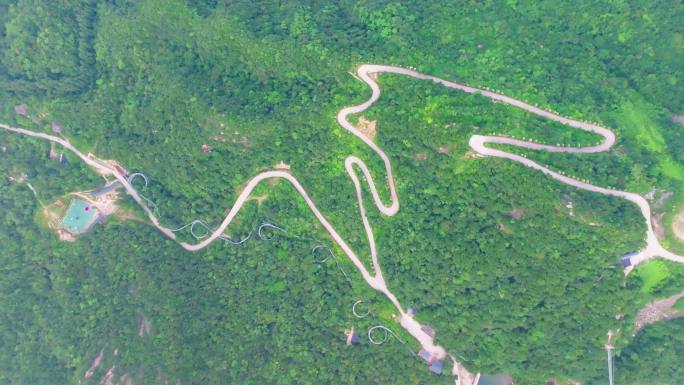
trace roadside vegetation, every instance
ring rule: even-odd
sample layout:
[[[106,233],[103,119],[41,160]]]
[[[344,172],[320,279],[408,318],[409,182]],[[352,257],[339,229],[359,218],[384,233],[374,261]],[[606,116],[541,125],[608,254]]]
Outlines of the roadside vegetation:
[[[642,193],[655,188],[675,193],[662,207],[667,229],[680,205],[684,180],[684,129],[671,121],[671,114],[684,114],[684,4],[631,1],[603,4],[588,1],[564,6],[552,1],[473,4],[466,2],[314,2],[63,0],[0,0],[0,121],[47,132],[55,119],[75,146],[144,173],[151,182],[143,193],[158,205],[162,223],[173,228],[201,218],[214,227],[230,207],[242,184],[257,172],[285,162],[340,233],[361,256],[368,254],[353,187],[344,170],[344,158],[352,153],[365,161],[378,182],[386,179],[380,158],[334,122],[338,109],[366,100],[369,90],[347,73],[360,63],[403,64],[434,75],[492,89],[578,119],[596,121],[617,131],[618,143],[611,153],[579,155],[516,152],[597,184]],[[48,144],[0,131],[0,309],[0,384],[98,383],[113,365],[117,380],[126,374],[134,383],[271,384],[311,383],[406,384],[450,383],[448,376],[433,376],[413,353],[417,348],[393,321],[389,304],[370,290],[346,258],[317,263],[311,248],[332,243],[286,183],[265,184],[229,229],[229,236],[239,238],[267,220],[288,230],[268,242],[254,238],[239,246],[218,243],[192,255],[138,221],[108,221],[74,243],[62,243],[36,219],[41,207],[20,177],[23,173],[45,203],[70,192],[98,188],[104,181],[67,153],[68,166],[47,158]],[[621,384],[639,384],[651,379],[683,383],[680,349],[667,339],[681,336],[682,320],[654,323],[632,338],[635,313],[649,301],[682,291],[684,279],[681,266],[655,260],[639,268],[625,282],[618,258],[643,244],[642,218],[629,202],[571,189],[520,165],[498,159],[474,159],[466,144],[471,134],[502,134],[570,145],[592,145],[598,138],[481,98],[395,75],[381,75],[383,96],[363,117],[376,122],[376,142],[388,154],[395,168],[401,211],[391,219],[369,210],[387,283],[404,304],[418,308],[417,318],[437,330],[436,342],[459,355],[471,371],[511,374],[519,384],[539,384],[553,378],[591,384],[605,383],[605,334],[618,328],[616,372]],[[379,323],[395,331],[406,345],[393,338],[376,347],[363,337],[360,347],[346,347],[344,331],[353,325],[362,335]],[[354,318],[350,306],[363,298],[373,315],[363,319]],[[100,351],[104,357],[87,382],[83,377]],[[31,117],[15,116],[13,106],[27,103]],[[129,201],[121,206],[141,217]],[[380,195],[387,196],[385,183],[378,183]]]

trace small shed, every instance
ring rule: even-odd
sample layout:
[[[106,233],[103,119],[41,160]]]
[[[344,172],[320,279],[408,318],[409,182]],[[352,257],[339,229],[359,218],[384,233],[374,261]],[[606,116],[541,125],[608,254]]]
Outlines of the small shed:
[[[444,364],[443,360],[435,360],[429,367],[429,368],[433,373],[437,374],[441,374],[443,370],[443,366]]]
[[[28,106],[25,104],[19,104],[21,105],[16,105],[14,108],[14,110],[16,114],[21,116],[28,117]]]
[[[353,333],[351,337],[350,341],[352,345],[359,345],[360,343],[360,338],[359,334],[355,333]]]
[[[417,311],[415,307],[409,306],[411,307],[408,307],[407,311],[408,315],[411,315],[409,316],[415,315]]]
[[[63,129],[61,124],[57,121],[53,121],[51,127],[53,132],[57,133],[61,133]]]
[[[623,268],[624,268],[628,267],[632,265],[631,258],[637,255],[639,253],[637,252],[629,252],[631,253],[624,254],[621,258],[621,264]]]

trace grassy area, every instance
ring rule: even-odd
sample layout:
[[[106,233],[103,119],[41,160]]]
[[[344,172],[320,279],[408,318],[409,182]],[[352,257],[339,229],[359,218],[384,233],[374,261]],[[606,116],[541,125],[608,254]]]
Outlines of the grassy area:
[[[641,291],[645,293],[651,293],[672,275],[665,263],[661,260],[653,260],[637,268],[635,273],[641,280]]]
[[[659,160],[659,169],[664,175],[678,181],[684,181],[684,167],[673,159],[667,152],[667,145],[655,119],[660,114],[656,107],[636,96],[625,102],[624,101],[618,109],[615,117],[618,123],[620,131],[634,139],[641,144],[648,150],[658,154]]]
[[[665,141],[653,118],[657,114],[653,107],[637,98],[631,100],[623,103],[618,110],[616,118],[619,122],[621,131],[635,138],[649,150],[654,152],[661,153],[665,152]]]

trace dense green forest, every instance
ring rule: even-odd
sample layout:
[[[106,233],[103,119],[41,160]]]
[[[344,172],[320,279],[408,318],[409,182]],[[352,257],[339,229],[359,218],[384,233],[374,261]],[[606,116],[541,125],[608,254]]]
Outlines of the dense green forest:
[[[599,122],[617,131],[618,143],[608,154],[576,155],[514,151],[597,184],[644,193],[655,187],[675,193],[660,210],[667,224],[684,201],[684,127],[672,122],[672,114],[684,114],[684,4],[676,1],[582,1],[563,4],[553,1],[387,1],[293,2],[194,0],[0,0],[0,122],[47,132],[53,119],[63,123],[63,134],[83,151],[121,162],[128,170],[144,172],[150,181],[143,193],[156,203],[163,223],[174,228],[198,218],[217,225],[248,178],[283,161],[290,166],[320,209],[368,265],[370,260],[353,187],[343,167],[350,153],[366,161],[376,181],[385,181],[383,162],[371,150],[336,124],[335,115],[342,107],[365,101],[370,91],[350,75],[360,63],[396,64],[475,86],[484,86],[575,118]],[[267,220],[282,227],[270,241],[254,237],[239,246],[219,242],[197,253],[188,253],[141,221],[112,218],[75,242],[62,242],[42,223],[40,206],[70,192],[99,187],[104,181],[69,154],[65,165],[48,158],[49,144],[2,131],[0,135],[0,305],[0,384],[96,384],[114,367],[114,383],[155,384],[427,384],[454,383],[451,377],[433,375],[415,355],[418,344],[392,319],[392,305],[370,289],[339,249],[323,264],[311,251],[316,245],[334,246],[295,191],[284,182],[263,184],[254,193],[268,198],[250,202],[227,232],[237,239]],[[618,384],[683,383],[680,320],[653,324],[632,338],[635,313],[647,302],[684,289],[684,270],[668,265],[671,273],[653,285],[640,270],[624,279],[619,257],[643,245],[644,224],[637,208],[628,202],[573,189],[508,160],[471,158],[467,142],[470,135],[502,133],[552,143],[593,145],[600,138],[529,115],[520,110],[397,75],[381,75],[382,97],[363,117],[378,121],[376,142],[392,159],[402,210],[388,219],[367,206],[387,283],[404,305],[418,308],[417,319],[436,328],[437,340],[474,372],[511,374],[518,384],[568,383],[606,383],[605,332],[621,329],[615,342]],[[365,334],[374,325],[384,325],[398,334],[381,345],[372,345]],[[346,347],[344,331],[353,326],[362,336],[360,346]],[[355,301],[365,300],[370,316],[356,319],[350,309]],[[90,379],[83,377],[100,351],[103,360]],[[14,115],[14,105],[27,103],[31,118]],[[23,173],[38,195],[19,182]],[[667,244],[684,248],[669,232]],[[142,219],[130,201],[121,204]],[[387,186],[379,182],[380,194],[387,198]]]

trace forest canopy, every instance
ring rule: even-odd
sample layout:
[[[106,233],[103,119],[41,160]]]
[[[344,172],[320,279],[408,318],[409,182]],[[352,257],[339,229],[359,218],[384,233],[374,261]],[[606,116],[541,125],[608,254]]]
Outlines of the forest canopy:
[[[198,219],[217,227],[248,179],[282,162],[291,170],[338,232],[369,266],[370,256],[353,186],[343,166],[347,155],[363,158],[376,182],[387,178],[381,160],[365,144],[339,127],[334,117],[341,108],[366,101],[370,91],[352,75],[362,63],[397,65],[478,87],[486,87],[577,119],[595,121],[616,131],[618,142],[609,152],[582,155],[506,149],[601,186],[669,197],[653,210],[667,229],[684,202],[684,128],[671,117],[684,114],[684,4],[677,1],[482,2],[460,1],[307,1],[0,0],[0,122],[47,133],[58,121],[63,135],[84,152],[114,160],[149,179],[133,182],[154,204],[164,225],[177,228]],[[393,308],[383,296],[372,291],[345,255],[338,250],[297,193],[283,181],[260,185],[227,232],[231,239],[242,239],[264,222],[279,225],[271,241],[254,237],[239,245],[217,243],[196,253],[187,252],[148,225],[141,210],[121,193],[119,212],[73,242],[62,242],[47,224],[45,206],[70,199],[69,193],[100,188],[105,181],[75,157],[47,143],[0,130],[0,309],[0,384],[97,384],[112,370],[114,383],[155,384],[448,384],[454,378],[431,373],[417,356],[418,344],[393,320]],[[658,262],[625,278],[619,257],[642,247],[645,228],[639,209],[629,202],[567,187],[538,172],[506,160],[473,157],[467,142],[472,135],[506,134],[553,144],[594,145],[598,137],[487,99],[397,75],[379,75],[382,97],[362,118],[376,123],[376,141],[393,163],[402,210],[389,218],[368,207],[386,280],[403,304],[417,308],[416,318],[437,330],[436,340],[474,372],[511,375],[518,384],[606,383],[605,332],[621,330],[614,339],[616,380],[621,384],[684,383],[681,369],[680,320],[654,323],[633,336],[636,313],[647,303],[684,290],[684,275],[680,267]],[[381,346],[370,342],[367,332],[380,324],[397,333]],[[673,250],[684,251],[684,244],[668,229],[662,242]],[[354,327],[362,338],[358,347],[345,345],[345,331]],[[364,300],[370,317],[356,319],[351,309],[355,301]],[[322,263],[312,249],[329,246],[334,257]],[[384,183],[377,183],[383,200],[390,194]],[[27,116],[14,114],[18,105],[27,105]],[[192,240],[188,229],[178,237]],[[61,162],[49,154],[64,153]]]

